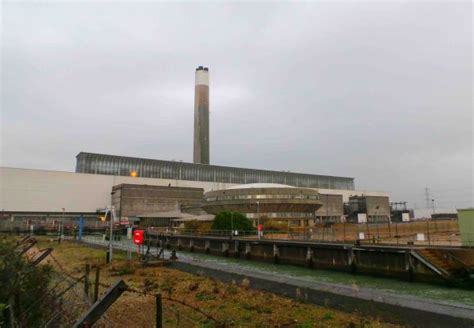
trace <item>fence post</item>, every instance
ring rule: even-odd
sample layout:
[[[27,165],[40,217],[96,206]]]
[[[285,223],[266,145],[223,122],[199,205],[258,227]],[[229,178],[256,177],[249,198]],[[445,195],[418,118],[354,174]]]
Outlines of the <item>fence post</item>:
[[[159,294],[155,296],[156,298],[156,327],[158,328],[162,328],[162,317],[163,313],[162,304],[162,299],[161,294]]]
[[[376,221],[377,219],[376,223],[375,224],[376,228],[376,232],[377,236],[376,241],[377,245],[379,243],[381,238],[380,235],[379,225],[380,223],[377,218]]]
[[[395,222],[396,236],[395,235],[397,242],[397,246],[399,243],[399,241],[400,237],[398,231],[398,227],[397,222]]]
[[[97,265],[96,270],[94,292],[94,297],[93,302],[95,303],[98,299],[99,289],[100,271],[100,267],[98,266]]]
[[[427,221],[427,231],[428,241],[428,245],[431,245],[430,236],[429,222],[427,219],[426,223]]]
[[[89,281],[90,265],[87,263],[85,267],[86,271],[84,279],[84,292],[89,300]]]
[[[347,242],[346,241],[346,235],[345,222],[343,222],[343,243]]]

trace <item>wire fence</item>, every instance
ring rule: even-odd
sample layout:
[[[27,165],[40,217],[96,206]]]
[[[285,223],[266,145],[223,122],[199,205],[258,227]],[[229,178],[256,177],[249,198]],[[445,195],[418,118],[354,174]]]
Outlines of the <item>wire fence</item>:
[[[94,327],[147,327],[160,326],[159,322],[167,327],[193,327],[206,325],[215,326],[222,326],[221,322],[212,315],[190,304],[185,300],[172,295],[171,289],[166,293],[139,290],[128,286],[125,291],[125,296],[120,297],[113,305],[108,308]],[[107,283],[101,283],[97,271],[94,275],[94,268],[90,271],[87,264],[84,275],[80,276],[68,272],[60,262],[52,254],[50,255],[56,269],[51,285],[50,292],[63,290],[57,294],[51,294],[55,304],[65,305],[57,308],[40,326],[45,327],[69,327],[105,292],[112,285]],[[39,299],[38,302],[51,302],[51,298]],[[159,309],[156,303],[159,297]]]
[[[19,299],[25,300],[18,293],[12,294],[16,301],[8,303],[12,309],[14,303],[16,311],[11,310],[8,322],[14,327],[72,327],[79,323],[79,327],[89,327],[91,323],[96,327],[170,327],[223,326],[221,322],[212,314],[189,302],[182,294],[174,293],[174,285],[159,284],[149,279],[133,279],[127,284],[120,277],[114,278],[115,274],[120,275],[113,266],[108,267],[107,274],[102,277],[100,273],[104,266],[95,260],[85,264],[82,270],[77,268],[77,264],[72,266],[66,266],[50,251],[54,248],[40,249],[35,238],[25,236],[17,241],[14,257],[26,257],[27,268],[41,265],[47,274],[41,277],[41,281],[36,281],[35,284],[44,285],[39,292],[20,306]],[[123,261],[118,264],[127,267],[135,262]],[[96,322],[99,315],[100,319]]]
[[[71,327],[79,315],[90,307],[91,303],[86,296],[83,289],[82,279],[73,279],[69,276],[57,271],[52,273],[48,288],[45,293],[36,299],[29,307],[25,309],[19,314],[18,323],[20,327],[25,326],[21,323],[31,322],[35,311],[39,308],[43,309],[43,315],[38,318],[35,316],[35,326],[40,327]]]
[[[461,246],[461,236],[457,220],[445,220],[441,221],[429,220],[431,221],[384,223],[368,223],[364,224],[342,223],[317,223],[309,227],[290,227],[286,230],[264,230],[259,234],[257,230],[247,231],[215,230],[201,231],[180,229],[166,230],[155,230],[157,234],[192,236],[236,238],[241,239],[284,240],[338,243],[351,243],[397,245],[442,246]],[[474,233],[463,233],[463,242],[474,246]]]
[[[422,220],[409,222],[366,223],[361,224],[347,223],[316,223],[311,226],[290,226],[286,229],[274,230],[267,230],[264,225],[261,234],[256,230],[247,231],[213,230],[188,230],[181,228],[146,228],[155,234],[170,235],[197,236],[242,239],[287,240],[320,242],[343,243],[379,244],[388,245],[451,246],[474,245],[474,233],[466,232],[461,235],[457,220]],[[78,239],[78,227],[65,227],[63,231],[56,229],[43,230],[27,229],[25,225],[12,227],[11,222],[0,222],[0,231],[14,233],[46,234],[52,237],[58,237],[62,235]],[[98,228],[89,228],[82,232],[84,236],[91,236],[108,242],[109,236],[108,227],[103,226]],[[113,238],[114,242],[127,239],[127,228],[118,225],[114,227]]]

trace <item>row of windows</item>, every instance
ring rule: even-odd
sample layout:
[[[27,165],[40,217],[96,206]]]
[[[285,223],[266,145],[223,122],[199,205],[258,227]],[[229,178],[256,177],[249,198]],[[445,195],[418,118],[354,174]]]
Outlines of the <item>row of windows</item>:
[[[311,213],[297,212],[281,212],[265,213],[261,212],[263,213],[247,213],[245,214],[247,218],[252,219],[263,218],[311,218],[315,216]]]
[[[230,195],[215,197],[209,197],[205,200],[209,202],[221,200],[233,200],[254,199],[306,199],[319,200],[321,196],[317,195],[312,195],[284,194],[286,195],[280,194],[262,194],[258,195]]]
[[[82,153],[77,156],[76,172],[85,173],[129,176],[132,172],[136,172],[139,177],[169,179],[195,181],[202,181],[226,183],[238,184],[259,183],[274,183],[285,184],[299,187],[341,189],[351,190],[354,189],[353,179],[282,172],[234,168],[218,167],[210,165],[199,165],[187,163],[168,161],[137,159],[115,156]]]

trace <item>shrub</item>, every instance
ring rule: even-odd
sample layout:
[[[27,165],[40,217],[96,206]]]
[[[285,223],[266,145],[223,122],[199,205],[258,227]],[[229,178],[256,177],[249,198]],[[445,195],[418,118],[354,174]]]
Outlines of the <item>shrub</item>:
[[[206,232],[210,230],[211,230],[211,223],[209,222],[204,222],[196,220],[191,220],[193,221],[188,221],[184,223],[184,227],[186,231],[187,230],[195,232]]]
[[[229,211],[222,211],[215,217],[211,227],[212,230],[232,230],[232,228],[235,230],[245,231],[249,231],[254,230],[254,228],[251,220],[250,220],[244,215],[242,213]]]
[[[49,265],[43,265],[33,266],[24,257],[19,255],[16,251],[16,246],[13,242],[3,239],[0,242],[0,327],[11,327],[15,326],[26,327],[39,327],[47,315],[53,310],[52,305],[53,303],[47,291],[50,283],[52,270]]]

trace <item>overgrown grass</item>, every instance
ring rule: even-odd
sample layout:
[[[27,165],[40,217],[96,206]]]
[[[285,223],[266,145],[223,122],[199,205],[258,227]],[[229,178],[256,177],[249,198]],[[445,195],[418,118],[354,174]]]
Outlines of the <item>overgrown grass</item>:
[[[64,242],[59,245],[45,239],[40,242],[43,247],[53,247],[55,256],[69,272],[74,272],[79,275],[84,273],[85,264],[88,263],[93,267],[97,266],[101,268],[101,282],[110,284],[120,277],[125,280],[128,285],[134,288],[154,293],[161,293],[167,297],[175,298],[201,310],[222,322],[235,326],[326,327],[384,327],[391,326],[369,318],[367,324],[365,318],[359,315],[346,313],[306,303],[251,289],[246,282],[222,283],[201,275],[194,275],[164,267],[142,267],[139,263],[127,261],[125,252],[115,251],[113,265],[105,265],[105,249],[93,248],[70,242]],[[109,311],[107,316],[118,320],[116,327],[129,327],[132,323],[125,321],[129,318],[124,313],[140,313],[134,318],[136,327],[148,327],[150,322],[154,321],[154,298],[139,297],[125,292]],[[175,312],[171,310],[171,305],[176,306],[183,315],[199,322],[201,327],[210,327],[209,320],[190,308],[177,305],[164,300],[166,326],[176,326],[177,321]],[[179,327],[195,327],[187,324],[180,321]],[[151,310],[145,311],[146,306]]]

